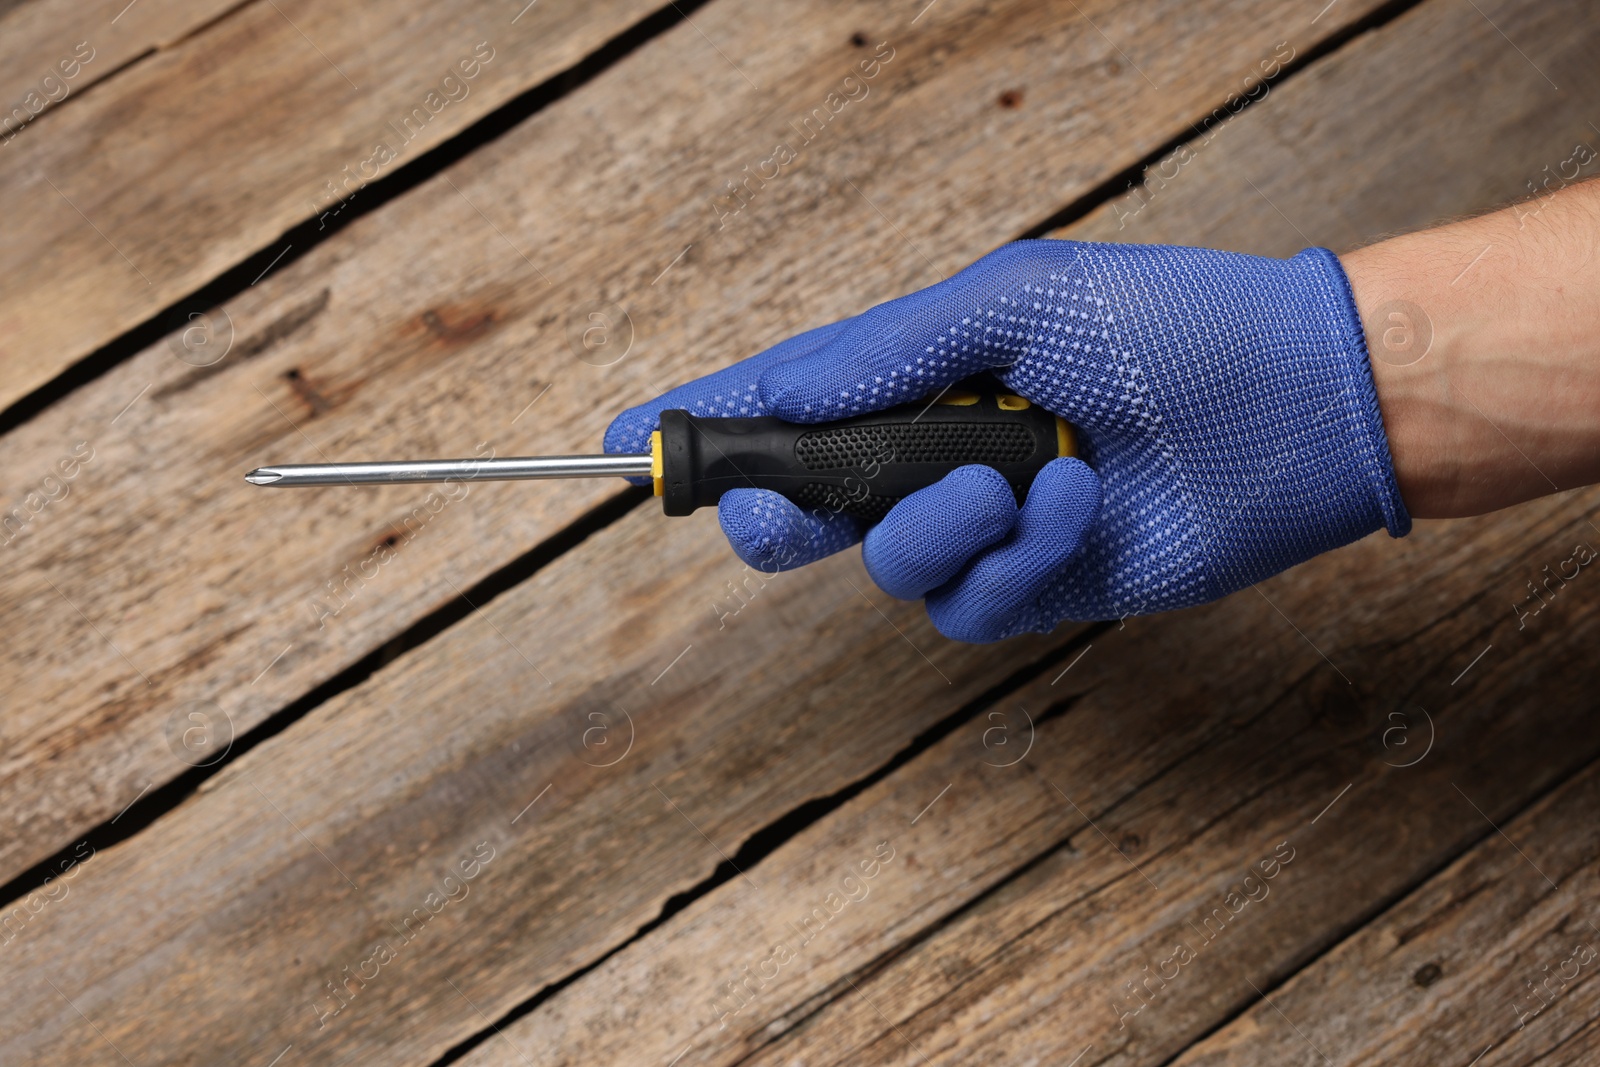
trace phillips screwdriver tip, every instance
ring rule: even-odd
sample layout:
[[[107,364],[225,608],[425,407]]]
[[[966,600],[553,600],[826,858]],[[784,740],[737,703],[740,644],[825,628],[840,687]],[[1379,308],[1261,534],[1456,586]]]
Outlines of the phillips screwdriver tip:
[[[244,479],[251,484],[258,485],[270,485],[281,480],[283,476],[280,472],[270,468],[260,468],[249,472]]]

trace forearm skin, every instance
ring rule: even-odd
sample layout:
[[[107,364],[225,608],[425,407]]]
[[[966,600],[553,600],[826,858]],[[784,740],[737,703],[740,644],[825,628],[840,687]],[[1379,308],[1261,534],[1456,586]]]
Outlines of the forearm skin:
[[[1600,481],[1600,181],[1571,186],[1504,211],[1389,240],[1341,256],[1363,320],[1377,392],[1402,497],[1417,518],[1448,518],[1486,513],[1547,494]]]

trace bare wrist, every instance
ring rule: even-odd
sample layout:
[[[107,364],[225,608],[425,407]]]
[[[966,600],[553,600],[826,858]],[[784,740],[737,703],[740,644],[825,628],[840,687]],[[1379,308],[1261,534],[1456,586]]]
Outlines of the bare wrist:
[[[1593,251],[1600,240],[1600,182],[1567,188],[1534,211],[1528,205],[1390,240],[1342,256],[1364,327],[1378,399],[1402,497],[1415,518],[1443,518],[1479,514],[1600,479],[1600,266]]]
[[[1456,510],[1451,501],[1460,495],[1461,474],[1454,461],[1456,419],[1445,374],[1447,339],[1437,338],[1434,317],[1419,300],[1434,303],[1410,281],[1404,251],[1384,243],[1341,256],[1351,284],[1366,337],[1373,378],[1400,493],[1414,518],[1438,517]]]

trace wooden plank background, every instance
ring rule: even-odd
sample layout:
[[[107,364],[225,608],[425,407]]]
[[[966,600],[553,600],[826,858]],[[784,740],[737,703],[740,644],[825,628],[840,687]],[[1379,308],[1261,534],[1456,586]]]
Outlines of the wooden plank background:
[[[185,0],[175,3],[141,4],[120,0],[86,3],[63,0],[23,0],[0,10],[0,97],[5,110],[0,113],[0,139],[8,144],[47,111],[158,49],[169,48],[236,6],[236,0]]]
[[[613,411],[805,328],[939,279],[1117,173],[1202,115],[1303,20],[1288,0],[1198,4],[1151,26],[1095,20],[1126,39],[1169,33],[1140,64],[1159,90],[1081,22],[1027,0],[1007,8],[949,6],[925,21],[851,40],[875,24],[856,3],[821,3],[788,26],[748,18],[735,6],[707,8],[601,77],[225,304],[236,348],[203,368],[176,359],[169,336],[11,433],[1,499],[20,499],[79,441],[96,450],[64,500],[45,509],[16,539],[0,571],[14,595],[0,609],[0,662],[20,680],[4,723],[0,797],[16,817],[17,834],[0,842],[0,865],[22,870],[183,770],[163,732],[175,710],[203,703],[241,735],[614,495],[608,483],[476,486],[461,505],[442,506],[418,488],[267,496],[238,477],[253,466],[331,456],[470,455],[483,443],[503,454],[561,453],[596,445]],[[855,67],[889,39],[895,52],[864,99],[844,110],[790,174],[768,186],[729,226],[720,227],[712,201]],[[571,348],[591,309],[622,304],[632,319],[632,351],[611,366],[591,366]],[[1030,72],[1026,107],[1001,106],[1019,66]],[[758,90],[715,49],[746,57]],[[374,565],[388,538],[405,536],[392,563]],[[353,594],[331,619],[329,583]],[[413,537],[405,519],[426,504],[429,522]],[[704,64],[700,78],[683,78],[684,54]]]
[[[425,498],[403,490],[267,497],[236,482],[254,462],[328,455],[563,450],[596,437],[613,409],[793,331],[927,282],[1093,193],[1106,203],[1055,236],[1210,244],[1270,254],[1351,243],[1513,199],[1537,167],[1566,158],[1595,101],[1595,27],[1581,7],[1424,1],[1329,49],[1217,132],[1192,127],[1283,40],[1304,54],[1377,9],[1235,2],[1148,13],[1092,4],[898,10],[818,3],[777,26],[728,1],[710,4],[512,130],[228,301],[236,349],[210,369],[179,362],[165,341],[120,363],[7,435],[4,487],[16,499],[76,440],[95,447],[72,491],[29,521],[5,564],[8,675],[2,788],[14,826],[0,853],[13,875],[187,770],[167,743],[174,713],[221,714],[241,739],[289,705],[288,720],[139,832],[86,858],[4,939],[0,1058],[30,1063],[865,1062],[1467,1062],[1488,1044],[1506,1061],[1580,1060],[1595,1012],[1581,977],[1523,1027],[1507,1005],[1582,938],[1600,741],[1588,697],[1596,601],[1579,590],[1519,631],[1505,601],[1591,529],[1595,492],[1569,493],[1481,520],[1424,524],[1406,541],[1372,538],[1204,609],[975,649],[942,641],[919,612],[873,589],[854,554],[769,580],[733,561],[706,515],[665,528],[651,507],[571,524],[608,497],[608,486],[482,487],[440,509],[320,628],[307,595],[374,551]],[[709,198],[881,39],[894,55],[801,165],[718,230]],[[1293,850],[1269,887],[1147,1003],[1128,990],[1283,841]],[[319,704],[317,687],[507,565],[534,572],[360,682]],[[593,368],[570,348],[569,322],[601,303],[628,309],[633,347],[618,364]],[[1145,207],[1105,183],[1187,130],[1187,155]],[[729,993],[818,904],[830,918],[754,996]]]
[[[0,182],[9,192],[8,242],[0,248],[0,405],[7,405],[118,335],[164,309],[300,221],[336,212],[344,195],[408,162],[518,94],[570,66],[652,9],[644,0],[534,5],[519,19],[511,5],[481,0],[422,6],[390,0],[347,8],[301,0],[233,4],[230,17],[196,25],[210,10],[195,2],[178,6],[199,9],[182,24],[170,13],[142,29],[148,53],[104,89],[60,109],[0,156]],[[76,15],[69,21],[91,40],[120,38],[117,26]],[[62,50],[40,32],[24,42],[32,58]],[[104,65],[134,60],[136,46],[111,50]],[[157,34],[177,25],[188,34],[166,45]],[[32,4],[15,15],[20,21],[44,5]]]

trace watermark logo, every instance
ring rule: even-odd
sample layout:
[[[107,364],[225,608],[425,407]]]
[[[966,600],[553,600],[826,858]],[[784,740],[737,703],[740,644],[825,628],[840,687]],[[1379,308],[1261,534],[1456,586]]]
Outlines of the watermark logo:
[[[731,1019],[748,1007],[778,976],[781,968],[798,959],[802,950],[849,906],[864,901],[871,892],[871,883],[895,858],[896,850],[888,840],[876,845],[872,855],[859,861],[855,866],[845,864],[835,884],[810,910],[790,919],[783,929],[783,936],[773,943],[768,954],[753,967],[747,964],[739,975],[723,983],[717,990],[711,1001],[711,1016],[717,1020],[719,1030],[726,1030]]]
[[[384,967],[398,960],[402,952],[422,934],[428,923],[450,905],[466,899],[470,892],[472,880],[480,875],[497,855],[495,847],[486,840],[480,842],[436,883],[410,912],[387,923],[394,936],[385,935],[375,940],[370,953],[326,980],[317,994],[321,1002],[314,1000],[307,1005],[317,1020],[319,1030],[324,1029],[380,976]]]
[[[1568,985],[1575,982],[1583,969],[1592,965],[1600,955],[1588,942],[1579,942],[1574,947],[1570,955],[1555,964],[1544,964],[1537,982],[1529,977],[1522,980],[1528,992],[1513,997],[1512,1007],[1516,1016],[1517,1028],[1521,1029],[1565,992]]]
[[[983,730],[982,745],[993,758],[982,761],[989,766],[1002,768],[1016,765],[1031,751],[1035,738],[1034,722],[1024,706],[1019,704],[1020,721],[1008,712],[996,710],[988,713],[987,718],[989,725]]]
[[[0,142],[9,143],[37,116],[68,97],[72,90],[71,81],[81,73],[82,67],[95,59],[96,50],[87,39],[78,43],[71,54],[57,61],[19,101],[0,117]]]
[[[180,361],[195,367],[203,367],[213,365],[225,357],[231,349],[235,334],[234,325],[227,311],[221,307],[202,311],[179,312],[169,322],[170,333],[168,339],[169,348]]]
[[[1530,580],[1526,584],[1529,594],[1522,602],[1513,602],[1512,609],[1517,620],[1519,630],[1525,629],[1529,619],[1538,615],[1574,580],[1579,576],[1584,567],[1595,560],[1597,554],[1593,546],[1586,542],[1574,546],[1572,554],[1552,566],[1547,564],[1540,573],[1538,584]]]
[[[1388,766],[1402,768],[1414,766],[1422,761],[1430,753],[1436,737],[1434,725],[1428,712],[1419,705],[1412,711],[1390,711],[1386,719],[1386,726],[1381,735],[1381,742],[1385,751],[1397,758],[1385,761]]]
[[[1175,981],[1184,970],[1202,957],[1207,947],[1226,932],[1235,929],[1239,918],[1251,904],[1262,904],[1272,892],[1270,882],[1295,859],[1297,852],[1287,839],[1274,847],[1273,852],[1248,868],[1242,880],[1227,889],[1218,905],[1201,917],[1198,926],[1192,918],[1186,921],[1187,931],[1177,938],[1170,955],[1144,967],[1140,974],[1124,983],[1124,991],[1111,995],[1110,1006],[1118,1021],[1118,1030],[1126,1029],[1131,1021],[1154,1003],[1169,983]]]
[[[1387,364],[1399,367],[1413,365],[1423,359],[1431,349],[1434,331],[1430,318],[1423,309],[1410,301],[1392,300],[1370,310],[1363,322],[1370,354]]]
[[[168,717],[164,731],[169,749],[182,762],[193,767],[206,767],[217,763],[227,755],[234,739],[234,727],[229,716],[214,701],[196,700],[179,705]]]
[[[1245,107],[1267,97],[1273,83],[1296,56],[1296,48],[1286,40],[1277,44],[1272,55],[1260,61],[1240,82],[1243,92],[1230,93],[1223,105],[1216,107],[1206,120],[1209,124],[1200,138],[1180,146],[1162,160],[1144,168],[1137,184],[1130,180],[1127,194],[1110,206],[1118,221],[1118,230],[1122,229],[1172,183],[1186,166],[1195,160],[1199,152],[1208,146]]]
[[[85,440],[77,444],[70,454],[64,455],[28,493],[11,507],[0,514],[0,535],[7,546],[16,539],[35,517],[51,504],[67,497],[71,491],[70,483],[94,457],[94,448]]]
[[[584,717],[584,726],[579,737],[578,759],[591,767],[602,768],[614,766],[622,761],[631,751],[635,738],[634,724],[629,712],[613,703],[613,711],[590,711]]]
[[[567,334],[571,351],[584,363],[599,368],[615,365],[628,355],[635,337],[634,326],[628,312],[617,304],[602,301],[583,305],[575,309],[569,317]]]

